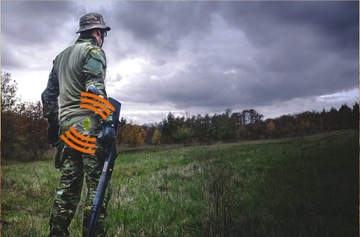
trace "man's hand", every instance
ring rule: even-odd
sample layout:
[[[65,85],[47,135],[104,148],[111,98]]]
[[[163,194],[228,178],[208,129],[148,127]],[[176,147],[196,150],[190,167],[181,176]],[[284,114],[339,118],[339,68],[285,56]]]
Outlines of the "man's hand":
[[[98,136],[98,141],[103,145],[106,147],[109,147],[111,143],[115,141],[116,137],[116,132],[114,128],[114,125],[112,121],[105,121],[107,122],[103,122],[103,128],[100,132]]]
[[[48,128],[48,133],[47,135],[48,143],[54,146],[58,144],[60,142],[59,135],[59,128],[60,128],[58,124],[50,124]]]

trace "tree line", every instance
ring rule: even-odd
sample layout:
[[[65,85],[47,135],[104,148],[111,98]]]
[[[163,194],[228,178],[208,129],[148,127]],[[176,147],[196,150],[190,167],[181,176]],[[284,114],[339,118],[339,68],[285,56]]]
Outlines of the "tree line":
[[[224,113],[211,116],[209,114],[193,116],[188,118],[182,117],[176,117],[171,113],[158,124],[141,126],[130,124],[126,124],[125,129],[121,128],[119,132],[119,141],[130,146],[136,146],[144,143],[153,145],[166,144],[210,144],[218,142],[233,142],[247,140],[274,139],[296,137],[322,132],[328,132],[336,130],[359,128],[359,105],[356,101],[352,108],[345,104],[338,109],[332,108],[327,112],[324,108],[322,112],[312,111],[308,111],[290,115],[284,115],[277,118],[263,119],[263,115],[259,114],[255,109],[244,110],[240,112],[233,112],[230,108],[226,109]],[[133,130],[130,136],[126,130]],[[133,142],[129,142],[131,136]]]
[[[166,118],[157,124],[146,124],[142,126],[126,122],[125,118],[121,118],[117,141],[119,146],[127,146],[134,147],[146,144],[150,145],[173,144],[210,144],[218,142],[233,142],[245,140],[274,139],[300,136],[336,130],[358,128],[359,122],[359,105],[357,102],[351,107],[345,104],[338,109],[332,108],[327,112],[324,108],[322,112],[308,111],[290,115],[284,115],[277,118],[263,120],[264,116],[253,109],[244,110],[240,112],[233,112],[231,108],[227,108],[222,114],[208,114],[189,117],[181,116],[175,117],[173,113],[169,112]],[[2,83],[1,120],[2,124],[1,131],[2,140],[1,153],[3,159],[8,160],[30,161],[44,158],[50,147],[47,143],[47,122],[42,116],[42,106],[40,102],[22,102],[17,95],[17,86],[16,81],[12,81],[10,73],[2,72]]]

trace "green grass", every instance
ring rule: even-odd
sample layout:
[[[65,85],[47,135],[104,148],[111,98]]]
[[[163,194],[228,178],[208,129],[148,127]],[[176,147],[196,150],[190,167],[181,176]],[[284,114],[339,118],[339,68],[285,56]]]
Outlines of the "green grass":
[[[119,152],[111,182],[113,191],[108,211],[109,215],[107,222],[109,236],[216,236],[220,237],[237,236],[358,236],[358,131],[349,130],[322,134],[297,139],[249,142],[203,146],[127,150]],[[53,168],[53,161],[40,161],[31,163],[6,163],[2,167],[2,236],[47,236],[49,214],[53,199],[54,192],[60,173]],[[81,212],[83,205],[83,199],[70,228],[71,236],[81,236]]]

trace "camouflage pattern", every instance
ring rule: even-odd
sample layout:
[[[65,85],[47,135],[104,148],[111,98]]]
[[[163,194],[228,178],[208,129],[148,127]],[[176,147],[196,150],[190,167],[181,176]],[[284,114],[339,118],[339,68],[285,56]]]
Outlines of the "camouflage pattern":
[[[81,192],[85,176],[85,181],[88,189],[85,202],[83,224],[83,236],[86,236],[90,219],[93,199],[95,198],[97,186],[102,170],[104,162],[104,149],[101,144],[97,144],[96,149],[96,154],[92,155],[83,153],[75,150],[62,141],[58,146],[56,157],[60,157],[61,161],[59,164],[61,172],[60,184],[56,191],[54,203],[51,210],[50,225],[50,236],[69,236],[68,227],[74,215],[81,196]],[[101,129],[101,124],[98,118],[93,116],[88,117],[77,118],[75,123],[73,119],[63,122],[61,128],[61,134],[69,129],[69,123],[77,131],[83,135],[96,138]],[[109,185],[101,208],[95,236],[106,236],[105,220],[106,216],[106,208],[111,194],[111,189]],[[84,128],[85,119],[90,119],[90,124],[88,129]]]
[[[43,116],[48,119],[49,123],[52,124],[59,124],[59,107],[58,102],[59,90],[58,79],[56,73],[54,72],[54,68],[53,68],[50,73],[46,89],[44,91],[41,96],[43,108]]]
[[[103,98],[107,99],[104,82],[106,69],[106,57],[104,51],[98,46],[95,38],[85,39],[79,38],[74,45],[67,48],[58,55],[53,62],[53,67],[50,73],[47,86],[41,96],[43,107],[43,116],[48,119],[49,124],[60,124],[60,135],[64,133],[71,125],[75,130],[83,135],[96,138],[101,129],[101,117],[92,111],[80,108],[80,93],[85,91],[91,85],[95,86]],[[61,140],[56,148],[55,165],[62,173],[59,185],[56,192],[53,206],[51,210],[50,225],[50,236],[69,236],[68,227],[73,217],[80,199],[84,178],[88,188],[84,212],[83,227],[83,233],[86,234],[91,213],[92,203],[96,193],[97,186],[102,170],[105,158],[101,144],[96,144],[96,153],[92,155],[80,152],[70,147]],[[100,214],[96,232],[96,236],[105,236],[105,226],[106,208],[110,195],[110,188],[108,188]],[[84,129],[84,122],[86,118],[90,118],[90,125],[88,129]],[[106,26],[102,18],[97,19],[102,25]],[[111,120],[110,114],[106,120]],[[83,20],[83,24],[87,23]]]
[[[90,85],[94,85],[100,93],[100,96],[107,98],[104,81],[106,74],[106,57],[104,52],[101,48],[97,46],[94,39],[78,39],[74,45],[69,47],[59,54],[54,61],[52,70],[49,76],[47,87],[42,94],[43,112],[44,117],[51,121],[58,121],[59,116],[61,121],[62,120],[76,116],[85,115],[83,116],[91,115],[93,111],[85,110],[80,108],[80,93],[85,92]],[[57,98],[60,97],[60,107]],[[111,120],[110,116],[107,120]],[[59,112],[59,106],[60,108],[60,115]]]
[[[108,26],[107,26],[101,15],[97,13],[90,13],[81,17],[79,21],[79,28],[77,32],[76,33],[84,32],[85,31],[96,28],[103,29],[109,31],[112,29]]]

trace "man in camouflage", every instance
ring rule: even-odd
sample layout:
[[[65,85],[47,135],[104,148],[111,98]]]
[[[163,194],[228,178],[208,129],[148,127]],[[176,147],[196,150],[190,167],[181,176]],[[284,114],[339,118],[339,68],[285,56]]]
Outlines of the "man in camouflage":
[[[56,147],[55,165],[61,172],[60,184],[56,190],[55,199],[51,210],[50,223],[50,236],[69,236],[68,227],[73,217],[80,200],[84,177],[87,185],[87,189],[83,222],[83,235],[86,236],[91,214],[92,204],[96,194],[97,186],[104,162],[104,147],[110,142],[115,140],[115,132],[111,119],[111,114],[104,119],[89,109],[80,108],[80,97],[82,92],[92,93],[103,98],[107,99],[104,82],[106,67],[106,58],[102,47],[105,37],[110,29],[105,23],[102,16],[96,13],[85,14],[80,18],[78,31],[80,35],[75,44],[67,48],[58,55],[53,62],[53,66],[49,77],[47,86],[41,96],[43,107],[43,115],[49,122],[48,135],[48,142]],[[66,131],[72,126],[79,134],[89,137],[96,138],[96,154],[88,154],[72,148],[59,137]],[[99,216],[95,236],[106,236],[106,231],[104,223],[106,215],[106,209],[110,196],[110,188],[108,188]]]

